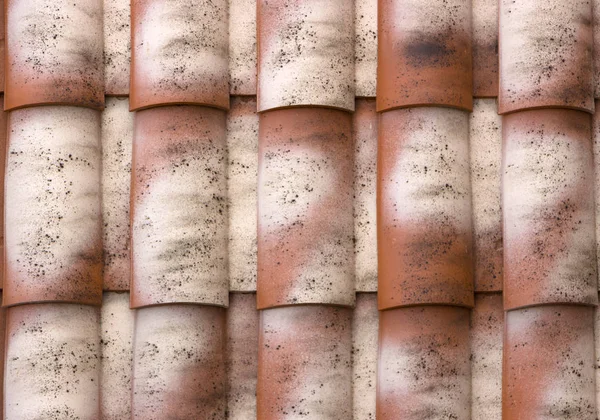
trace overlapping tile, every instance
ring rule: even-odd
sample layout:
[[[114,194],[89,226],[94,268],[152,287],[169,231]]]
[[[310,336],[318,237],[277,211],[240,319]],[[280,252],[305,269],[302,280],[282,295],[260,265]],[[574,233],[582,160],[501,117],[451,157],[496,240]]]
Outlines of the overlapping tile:
[[[574,0],[570,1],[552,0],[541,3],[534,0],[516,2],[512,0],[499,0],[499,113],[506,113],[530,108],[555,107],[578,109],[589,112],[594,111],[593,92],[593,69],[592,2],[588,0]]]
[[[597,265],[600,269],[600,252],[597,251],[600,249],[600,171],[598,168],[598,164],[600,161],[600,113],[597,107],[592,120],[592,139],[594,158],[594,171],[595,177],[594,188],[595,206],[596,234]],[[598,286],[600,289],[600,282],[598,282]]]
[[[256,59],[257,50],[256,33],[256,0],[229,0],[229,67],[230,93],[233,95],[256,95],[256,78],[257,74]]]
[[[498,0],[472,0],[472,25],[473,43],[472,47],[473,63],[473,96],[478,97],[498,97]]]
[[[27,106],[45,104],[56,104],[75,105],[102,109],[104,104],[103,37],[103,9],[102,0],[92,0],[76,2],[65,0],[57,0],[50,2],[43,0],[5,0],[6,20],[5,106],[7,110]]]
[[[409,109],[400,109],[383,113],[379,122],[378,200],[379,306],[381,310],[401,306],[421,304],[444,304],[466,306],[473,306],[473,271],[472,248],[471,191],[469,168],[469,115],[464,111],[438,107],[421,107]]]
[[[470,382],[469,341],[469,309],[446,306],[421,306],[388,310],[380,313],[377,395],[377,420],[405,419],[446,418],[464,419],[469,418],[471,387]]]
[[[318,0],[257,0],[258,60],[258,111],[293,106],[323,106],[354,111],[354,58],[354,3],[344,0],[330,0],[325,2]]]
[[[471,10],[469,1],[454,0],[378,0],[379,27],[378,42],[377,90],[377,111],[384,111],[401,107],[428,105],[448,106],[468,110],[472,108],[473,85],[471,49]]]
[[[4,247],[4,210],[5,204],[4,200],[5,192],[5,174],[6,162],[7,140],[7,121],[8,113],[0,111],[0,288],[2,288],[5,268]],[[0,94],[0,107],[2,106],[4,99],[3,95]],[[0,8],[2,5],[0,2]]]
[[[104,73],[105,91],[106,95],[125,96],[129,94],[129,78],[131,47],[130,12],[130,1],[126,0],[104,0],[103,4],[104,18]]]
[[[102,291],[102,242],[100,182],[101,172],[100,112],[82,107],[47,106],[29,108],[11,112],[8,119],[8,144],[5,186],[5,274],[3,304],[8,305],[46,301],[57,301],[87,304],[100,304]]]
[[[594,419],[596,415],[594,369],[594,308],[563,305],[549,305],[506,312],[503,363],[503,419],[508,420],[528,418],[569,418]]]
[[[68,419],[94,420],[100,418],[100,380],[99,309],[91,306],[68,304],[47,303],[17,306],[7,310],[4,403],[4,416],[5,420]]]
[[[154,106],[170,104],[191,104],[213,106],[227,110],[229,106],[228,4],[227,0],[187,0],[172,2],[166,2],[159,0],[131,0],[131,14],[132,18],[130,108],[136,110]]]
[[[224,419],[227,406],[226,395],[226,381],[225,332],[226,320],[225,309],[216,307],[192,305],[171,305],[143,308],[136,311],[135,322],[132,409],[132,419],[182,418],[189,419]]]
[[[106,107],[102,114],[102,206],[104,261],[103,277],[104,281],[103,286],[105,290],[120,291],[129,290],[131,261],[130,256],[130,211],[131,155],[133,131],[133,114],[128,112],[128,100],[119,98],[107,98]]]
[[[362,420],[374,420],[376,413],[376,377],[378,346],[378,332],[379,316],[377,306],[377,297],[375,293],[359,293],[357,296],[356,305],[353,316],[353,336],[352,357],[353,379],[353,419]]]
[[[169,303],[198,303],[227,306],[228,298],[228,248],[226,120],[225,112],[213,108],[190,106],[171,106],[138,111],[135,116],[132,177],[132,280],[131,295],[132,307]]]
[[[348,305],[354,304],[353,205],[353,153],[351,115],[342,111],[313,108],[299,108],[269,111],[260,115],[259,144],[258,226],[258,309],[293,304],[316,303]]]
[[[244,98],[234,97],[231,102],[231,109],[227,116],[228,182],[227,192],[229,207],[229,283],[230,291],[255,291],[257,274],[257,178],[258,156],[258,116],[256,112],[256,98]]]
[[[594,304],[598,302],[593,189],[594,172],[591,135],[591,117],[586,113],[569,110],[533,110],[505,116],[503,120],[503,181],[504,243],[504,304],[506,309],[542,304],[561,303]]]
[[[479,99],[474,101],[474,107],[470,121],[470,159],[472,194],[475,270],[474,283],[476,292],[502,291],[503,270],[501,188],[502,132],[502,118],[497,115],[497,109],[495,101],[491,99]]]
[[[354,0],[355,8],[355,15],[354,19],[355,29],[355,83],[356,89],[355,93],[356,97],[376,97],[377,43],[377,0]]]
[[[262,310],[260,315],[257,405],[257,418],[263,420],[291,418],[346,419],[352,417],[352,309],[320,305],[292,305],[292,306]]]

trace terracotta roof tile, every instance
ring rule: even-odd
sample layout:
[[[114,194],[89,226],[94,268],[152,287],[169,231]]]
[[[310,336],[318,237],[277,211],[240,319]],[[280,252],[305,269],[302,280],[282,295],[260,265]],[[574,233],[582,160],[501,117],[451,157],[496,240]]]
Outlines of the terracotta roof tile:
[[[478,97],[494,97],[498,96],[498,0],[472,0],[472,41],[473,85],[473,96]]]
[[[130,44],[130,1],[126,0],[104,0],[103,4],[104,42],[104,73],[105,91],[106,95],[128,96],[129,92],[129,78],[131,47]]]
[[[256,95],[257,62],[256,19],[257,0],[229,0],[229,82],[231,95]]]
[[[361,293],[357,295],[356,304],[353,316],[353,323],[352,332],[353,336],[352,353],[353,383],[353,418],[359,420],[374,420],[376,413],[376,377],[378,350],[378,336],[379,316],[377,306],[377,297],[375,293]]]
[[[594,235],[595,231],[593,179],[594,173],[591,134],[591,117],[586,113],[570,110],[547,109],[524,111],[503,117],[503,181],[504,243],[504,300],[505,310],[540,304],[560,303],[597,304],[597,266]]]
[[[376,97],[377,43],[377,0],[355,0],[355,15],[354,19],[355,27],[355,95],[358,97]]]

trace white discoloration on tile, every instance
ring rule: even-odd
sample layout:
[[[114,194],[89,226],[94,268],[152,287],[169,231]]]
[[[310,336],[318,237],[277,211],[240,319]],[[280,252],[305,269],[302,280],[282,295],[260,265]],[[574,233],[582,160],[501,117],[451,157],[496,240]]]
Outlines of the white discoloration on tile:
[[[600,167],[597,165],[600,165],[600,111],[597,107],[592,120],[593,124],[592,131],[594,162],[595,168],[594,172],[595,178],[594,188],[595,198],[595,214],[596,232],[595,230],[596,238],[597,260],[597,269],[600,274]],[[598,287],[600,290],[600,281],[598,281]],[[598,105],[598,101],[596,101],[596,105]]]
[[[229,273],[230,291],[255,291],[257,274],[257,183],[258,149],[258,116],[256,112],[256,100],[252,98],[233,98],[231,110],[228,114],[227,127],[228,158],[229,162],[228,169],[229,236]]]
[[[355,0],[355,69],[356,97],[376,97],[377,50],[377,0]]]
[[[30,108],[11,112],[9,116],[9,142],[6,178],[6,273],[4,304],[49,300],[99,304],[101,300],[102,241],[101,236],[101,197],[100,188],[101,166],[100,133],[100,112],[82,107],[47,106]]]
[[[501,192],[502,128],[502,118],[497,115],[495,99],[479,99],[474,101],[474,106],[470,122],[470,160],[472,191],[473,221],[475,260],[475,291],[495,291],[502,290],[502,225]]]
[[[474,96],[481,97],[492,97],[498,95],[498,0],[472,0],[472,4],[473,58],[473,74]]]
[[[104,102],[103,37],[102,0],[90,0],[75,2],[68,0],[6,0],[6,46],[7,50],[6,99],[6,109],[28,105],[48,103],[80,105],[101,108]]]
[[[104,65],[105,91],[106,95],[129,95],[130,60],[131,49],[130,44],[131,35],[130,26],[130,0],[104,0]]]
[[[227,314],[227,326],[228,338],[227,353],[228,391],[228,420],[247,420],[256,418],[256,390],[258,354],[259,313],[256,308],[256,295],[252,293],[245,294],[237,293],[230,295],[230,304]]]
[[[502,351],[504,316],[501,294],[477,294],[474,308],[471,314],[471,362],[472,384],[471,415],[473,419],[501,420],[502,414]]]
[[[259,38],[258,87],[258,107],[260,111],[289,106],[312,105],[334,107],[354,111],[354,46],[355,42],[354,29],[354,3],[346,0],[332,0],[328,1],[314,0],[291,1],[285,0],[258,0],[258,34]]]
[[[377,115],[375,111],[375,101],[359,99],[356,103],[356,111],[353,115],[354,161],[354,228],[355,270],[355,287],[357,291],[377,292],[377,242],[376,209],[377,157]]]
[[[102,186],[102,198],[104,265],[104,282],[103,286],[105,290],[129,290],[130,274],[130,196],[133,123],[133,113],[129,112],[127,99],[108,98],[102,116],[102,151],[103,155]]]
[[[357,297],[353,320],[353,418],[357,420],[374,420],[376,416],[376,375],[377,365],[379,313],[377,307],[377,297],[375,293],[359,293]]]
[[[129,308],[129,293],[120,293],[108,292],[103,295],[100,323],[102,365],[101,386],[102,420],[121,420],[131,417],[131,403],[133,352],[134,311]]]
[[[132,420],[141,420],[166,418],[187,419],[224,419],[227,405],[226,396],[225,336],[225,310],[221,308],[195,305],[166,305],[136,310],[134,345],[134,369],[132,403]]]
[[[100,418],[100,386],[99,309],[95,307],[66,304],[34,304],[9,308],[7,316],[7,336],[5,382],[5,420],[67,419],[95,420]]]
[[[230,91],[231,95],[256,95],[257,60],[256,23],[256,0],[229,0],[229,61]]]

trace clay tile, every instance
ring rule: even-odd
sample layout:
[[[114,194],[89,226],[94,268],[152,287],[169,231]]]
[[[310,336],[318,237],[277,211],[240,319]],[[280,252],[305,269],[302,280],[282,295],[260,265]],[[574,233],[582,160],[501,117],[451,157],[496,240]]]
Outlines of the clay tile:
[[[503,394],[502,415],[504,420],[555,418],[568,419],[574,418],[585,419],[594,419],[596,414],[595,399],[594,339],[593,308],[564,305],[555,305],[515,310],[506,312],[503,365]]]
[[[592,35],[592,3],[588,0],[574,0],[570,1],[552,0],[541,2],[534,0],[528,0],[516,2],[512,0],[500,0],[499,15],[499,66],[500,70],[499,89],[499,110],[500,114],[531,108],[551,107],[569,108],[593,112],[594,108],[593,96],[592,57],[593,40]]]
[[[345,0],[257,0],[258,56],[258,110],[263,111],[283,107],[308,105],[330,107],[354,111],[354,49],[355,39],[353,19],[354,15],[354,3]]]
[[[131,52],[130,43],[131,38],[130,23],[130,0],[104,0],[104,67],[105,89],[106,95],[127,96],[129,92],[130,56]]]
[[[256,95],[256,86],[257,68],[256,63],[257,47],[256,36],[257,32],[256,27],[256,0],[238,0],[234,1],[229,1],[229,67],[230,89],[231,95]]]
[[[450,106],[471,111],[473,88],[471,46],[471,9],[469,1],[459,0],[379,0],[378,5],[379,26],[377,80],[377,111],[383,111],[401,107],[428,105]]]
[[[352,419],[352,310],[348,308],[339,308],[323,305],[289,306],[261,311],[260,317],[258,377],[257,394],[257,418],[263,420],[278,420],[283,418]]]
[[[353,371],[353,419],[375,419],[376,409],[376,376],[378,341],[378,333],[379,315],[377,307],[377,295],[373,293],[358,293],[353,318],[353,344],[352,349],[353,359],[352,363]]]
[[[458,419],[469,418],[471,385],[470,380],[469,347],[469,309],[446,306],[425,306],[388,310],[380,313],[378,373],[377,382],[377,420],[406,419]]]
[[[0,0],[0,92],[4,92],[5,80],[5,0]],[[4,110],[4,105],[2,105],[2,110]]]
[[[377,57],[377,0],[355,0],[355,77],[356,91],[355,93],[357,97],[376,97]]]
[[[180,419],[225,419],[226,405],[225,336],[225,309],[216,307],[191,305],[166,305],[136,310],[134,345],[134,370],[132,400],[132,420],[139,420],[159,418]]]
[[[230,297],[230,306],[227,312],[227,330],[228,334],[227,353],[228,401],[228,420],[241,420],[256,419],[256,393],[258,354],[259,313],[256,309],[256,295],[249,293],[232,293]]]
[[[341,111],[316,108],[298,108],[271,111],[260,115],[259,148],[258,228],[258,305],[259,309],[292,304],[315,303],[350,305],[354,304],[353,205],[353,145],[351,129],[351,114]]]
[[[498,97],[498,0],[472,0],[473,65],[473,96],[478,97]]]
[[[495,100],[491,99],[476,99],[470,121],[470,159],[472,194],[475,265],[475,275],[474,279],[475,291],[479,292],[502,291],[503,274],[502,227],[501,192],[502,129],[502,117],[498,116]]]
[[[4,305],[49,301],[89,304],[100,304],[102,295],[102,241],[100,180],[101,172],[100,112],[82,107],[47,106],[29,108],[11,112],[8,118],[8,153],[5,184],[5,257]]]
[[[5,176],[7,142],[7,121],[8,113],[3,111],[2,105],[5,97],[0,93],[0,221],[4,220],[4,214]],[[0,288],[2,288],[5,268],[4,265],[4,223],[0,222]],[[0,1],[0,8],[2,5]]]
[[[473,306],[473,269],[470,172],[469,165],[469,114],[460,110],[436,107],[422,107],[389,111],[381,114],[379,123],[378,200],[379,306],[381,310],[401,306],[420,304],[444,304],[466,306]]]
[[[259,120],[256,110],[256,98],[233,97],[231,104],[231,109],[227,116],[228,183],[229,225],[229,273],[230,291],[255,291],[257,274],[257,190],[258,152],[258,130]]]
[[[501,419],[502,406],[502,353],[504,316],[502,298],[500,293],[493,294],[476,294],[474,308],[471,314],[471,361],[472,383],[471,415],[473,419]]]
[[[594,158],[595,165],[600,164],[600,110],[598,107],[600,104],[596,100],[596,107],[592,122],[593,126],[592,138]],[[596,234],[596,247],[597,251],[600,250],[600,170],[595,167],[594,173],[595,175],[594,189],[595,203]],[[597,266],[600,267],[600,252],[597,252]],[[600,289],[600,282],[597,283]],[[598,382],[600,385],[600,377]],[[600,10],[600,3],[598,8]],[[599,391],[600,393],[600,386]]]
[[[103,0],[94,0],[75,2],[68,0],[55,0],[50,2],[43,0],[5,0],[6,20],[6,47],[5,102],[4,106],[6,110],[35,105],[48,104],[74,105],[102,109],[104,105],[103,43]]]
[[[0,387],[3,391],[0,394],[0,418],[4,418],[4,378],[5,364],[6,324],[6,308],[0,308],[0,361],[2,361],[0,364]],[[0,299],[2,294],[2,291],[0,291]]]
[[[130,230],[129,226],[130,216],[131,153],[133,132],[133,114],[128,112],[128,100],[119,98],[107,98],[106,108],[102,114],[102,199],[104,262],[103,279],[104,290],[121,291],[129,290],[130,276]]]
[[[504,304],[506,309],[542,304],[560,303],[593,304],[598,303],[594,208],[594,172],[591,136],[591,119],[588,114],[571,110],[547,109],[515,113],[503,117],[503,180],[504,244]]]
[[[223,109],[229,109],[228,54],[228,0],[182,0],[178,1],[146,0],[131,0],[131,22],[132,26],[131,53],[130,107],[131,111],[155,106],[171,104],[191,104],[211,106]]]
[[[7,309],[6,330],[6,345],[4,401],[4,419],[32,420],[37,419],[75,419],[90,420],[100,418],[100,385],[99,308],[81,305],[51,303],[26,305]]]
[[[377,230],[376,215],[377,161],[377,115],[375,109],[375,100],[359,99],[356,103],[356,111],[353,115],[354,159],[354,215],[355,259],[356,291],[377,292]]]
[[[190,106],[172,106],[155,108],[137,112],[135,116],[133,147],[131,210],[132,242],[132,271],[131,300],[133,308],[164,303],[198,303],[227,306],[228,298],[228,264],[227,187],[226,112],[213,108]]]
[[[105,292],[103,298],[100,319],[102,371],[101,380],[101,394],[102,420],[118,420],[131,418],[131,386],[133,359],[133,351],[134,311],[129,308],[129,293],[123,293]]]

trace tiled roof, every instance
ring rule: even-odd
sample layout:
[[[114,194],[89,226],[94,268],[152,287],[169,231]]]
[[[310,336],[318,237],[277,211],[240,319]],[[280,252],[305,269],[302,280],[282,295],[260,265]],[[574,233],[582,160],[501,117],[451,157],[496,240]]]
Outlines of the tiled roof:
[[[600,415],[600,313],[597,309],[600,227],[600,129],[600,56],[592,46],[600,43],[600,0],[154,0],[2,0],[0,83],[4,87],[0,117],[3,258],[0,360],[4,420],[70,419],[401,420],[597,419]]]

